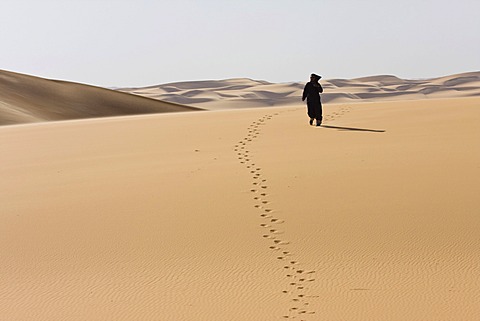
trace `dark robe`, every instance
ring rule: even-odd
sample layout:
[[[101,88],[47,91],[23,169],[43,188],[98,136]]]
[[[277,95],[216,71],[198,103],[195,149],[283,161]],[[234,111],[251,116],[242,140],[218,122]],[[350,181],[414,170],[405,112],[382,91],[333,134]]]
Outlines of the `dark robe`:
[[[323,93],[323,89],[321,85],[317,82],[308,82],[305,86],[302,97],[302,100],[307,100],[307,113],[310,118],[314,118],[320,121],[322,120],[322,106],[320,97],[320,93]]]

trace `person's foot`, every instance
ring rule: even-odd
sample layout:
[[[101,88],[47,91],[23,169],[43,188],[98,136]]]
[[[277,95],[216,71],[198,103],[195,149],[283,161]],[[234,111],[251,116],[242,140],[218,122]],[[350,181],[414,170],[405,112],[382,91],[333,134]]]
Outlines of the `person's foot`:
[[[310,118],[309,124],[312,125],[313,125],[314,118]]]
[[[320,127],[321,125],[321,121],[317,121],[316,124],[317,127]]]

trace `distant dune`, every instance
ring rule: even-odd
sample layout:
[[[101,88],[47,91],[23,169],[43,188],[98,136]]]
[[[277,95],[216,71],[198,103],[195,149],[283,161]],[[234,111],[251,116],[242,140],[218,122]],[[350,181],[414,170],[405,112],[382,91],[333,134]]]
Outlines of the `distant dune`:
[[[164,84],[140,88],[117,88],[113,90],[71,82],[51,80],[0,70],[0,125],[99,117],[202,110],[219,110],[243,108],[269,107],[274,106],[283,107],[304,105],[300,98],[305,82],[277,83],[241,78],[222,80],[190,81]],[[420,80],[408,80],[389,75],[372,76],[353,79],[333,79],[320,81],[325,89],[322,98],[324,103],[346,103],[451,98],[462,98],[480,96],[480,72],[471,72],[437,78]]]
[[[179,82],[141,88],[120,88],[119,91],[126,92],[146,97],[208,109],[222,109],[275,106],[290,106],[299,105],[304,83],[295,82],[278,84],[243,78],[236,79],[203,81]],[[324,103],[332,103],[390,101],[410,99],[453,98],[480,96],[480,72],[466,73],[431,79],[415,80],[401,79],[391,75],[384,75],[365,77],[353,79],[333,79],[321,81],[325,91],[322,97]]]
[[[177,104],[155,100],[107,89],[70,82],[51,80],[0,70],[0,125],[37,122],[113,116],[157,113],[189,111],[198,109]]]

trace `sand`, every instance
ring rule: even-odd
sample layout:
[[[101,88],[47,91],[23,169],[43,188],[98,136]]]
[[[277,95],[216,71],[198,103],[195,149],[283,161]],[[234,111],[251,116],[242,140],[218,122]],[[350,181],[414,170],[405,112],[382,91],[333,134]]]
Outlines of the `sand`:
[[[0,189],[0,320],[223,320],[403,320],[480,320],[480,198],[480,148],[480,97],[331,104],[325,105],[325,127],[309,127],[303,104],[264,108],[164,114],[51,122],[0,127],[0,151],[2,158]]]

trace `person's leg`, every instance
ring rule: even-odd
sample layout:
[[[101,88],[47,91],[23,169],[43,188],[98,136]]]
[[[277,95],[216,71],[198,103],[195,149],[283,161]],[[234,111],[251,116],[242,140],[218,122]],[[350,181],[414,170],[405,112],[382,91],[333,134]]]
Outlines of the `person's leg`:
[[[322,110],[322,106],[320,102],[316,107],[316,114],[315,119],[316,117],[316,124],[317,126],[321,126],[323,118]]]
[[[307,113],[310,118],[309,123],[311,125],[313,125],[313,122],[315,118],[315,108],[312,103],[307,102]]]

